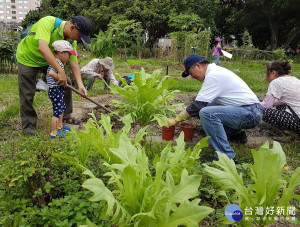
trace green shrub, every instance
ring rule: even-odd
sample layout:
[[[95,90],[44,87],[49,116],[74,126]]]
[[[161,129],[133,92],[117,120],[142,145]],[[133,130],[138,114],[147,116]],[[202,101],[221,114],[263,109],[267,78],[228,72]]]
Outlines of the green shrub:
[[[53,153],[64,150],[66,152],[70,151],[68,145],[62,141],[45,141],[38,137],[31,137],[17,144],[3,146],[1,150],[0,177],[0,226],[77,226],[84,223],[87,217],[100,225],[101,221],[98,219],[102,208],[98,206],[93,208],[94,204],[86,199],[89,197],[89,192],[82,190],[82,172],[72,165],[67,164],[58,160],[53,160]],[[93,165],[89,165],[92,170],[97,173],[100,170],[93,168]]]
[[[16,55],[17,45],[18,43],[14,41],[11,41],[7,42],[0,42],[0,73],[16,73],[17,71],[17,64]]]
[[[134,122],[136,121],[141,124],[145,125],[152,121],[157,121],[161,126],[166,124],[167,116],[174,116],[175,112],[175,108],[179,106],[179,104],[175,105],[171,105],[169,102],[175,97],[175,91],[169,91],[168,89],[173,82],[166,77],[160,77],[161,70],[154,71],[151,75],[145,73],[143,68],[139,73],[135,73],[134,79],[130,86],[119,87],[117,86],[111,86],[111,90],[113,94],[121,94],[121,101],[113,100],[113,104],[118,106],[117,113],[121,114],[125,114],[129,116]],[[126,83],[125,79],[121,79],[125,85]]]
[[[274,60],[286,60],[285,50],[280,48],[279,48],[275,50],[274,49],[273,54]]]

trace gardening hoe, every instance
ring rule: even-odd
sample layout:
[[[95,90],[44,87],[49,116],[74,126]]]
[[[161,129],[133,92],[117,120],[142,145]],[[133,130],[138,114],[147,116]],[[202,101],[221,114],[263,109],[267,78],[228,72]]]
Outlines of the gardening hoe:
[[[105,78],[101,78],[107,87],[109,88],[109,86],[105,80],[103,79]]]
[[[67,89],[68,88],[70,89],[84,98],[85,98],[91,102],[95,104],[99,107],[111,113],[113,113],[112,111],[100,104],[96,102],[90,98],[86,96],[82,93],[76,89],[69,85],[67,85]]]

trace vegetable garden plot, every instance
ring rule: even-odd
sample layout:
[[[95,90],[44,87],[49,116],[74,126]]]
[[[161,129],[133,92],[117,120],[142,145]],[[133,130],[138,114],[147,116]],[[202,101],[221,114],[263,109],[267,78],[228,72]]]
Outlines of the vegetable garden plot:
[[[248,142],[249,146],[257,147],[261,145],[266,141],[274,141],[284,142],[290,139],[300,141],[300,136],[290,131],[281,130],[272,126],[262,122],[258,127],[252,129],[246,130],[248,138]],[[95,106],[91,105],[83,105],[82,103],[78,103],[74,102],[74,114],[80,119],[85,122],[91,117],[89,113],[93,112],[99,121],[102,113],[107,114],[104,110],[97,108],[94,109]],[[184,122],[196,125],[194,133],[193,140],[189,142],[190,145],[194,145],[200,140],[206,136],[204,131],[201,126],[200,120],[197,118],[191,118]],[[118,95],[108,94],[103,94],[92,98],[96,101],[103,104],[106,107],[114,111],[117,108],[110,102],[114,99],[120,100],[120,97]],[[177,93],[172,103],[176,104],[181,103],[185,103],[181,109],[187,106],[194,100],[195,94]],[[149,125],[151,134],[149,139],[160,141],[161,139],[161,128],[157,122],[151,122]],[[112,116],[111,120],[113,124],[113,130],[117,131],[121,129],[125,125],[116,118]],[[137,123],[133,123],[130,134],[133,138],[142,126]],[[179,125],[175,130],[175,134],[174,139],[178,138],[180,131]],[[82,107],[86,109],[85,111],[82,111]],[[180,112],[179,110],[176,112]]]

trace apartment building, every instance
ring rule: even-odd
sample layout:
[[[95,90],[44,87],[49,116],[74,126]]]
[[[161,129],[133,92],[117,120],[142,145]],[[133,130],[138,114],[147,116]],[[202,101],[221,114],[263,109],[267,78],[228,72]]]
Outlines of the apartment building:
[[[25,17],[27,13],[31,10],[37,10],[41,4],[41,0],[0,0],[0,22],[2,22],[12,24],[20,24],[21,22]]]

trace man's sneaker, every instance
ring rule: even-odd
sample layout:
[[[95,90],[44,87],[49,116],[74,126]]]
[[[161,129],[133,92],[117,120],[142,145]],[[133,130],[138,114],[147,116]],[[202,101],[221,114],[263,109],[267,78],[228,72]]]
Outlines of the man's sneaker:
[[[232,136],[227,136],[229,142],[232,142],[240,144],[246,144],[248,140],[247,141],[247,136],[245,132],[245,131],[240,132],[242,133]]]

